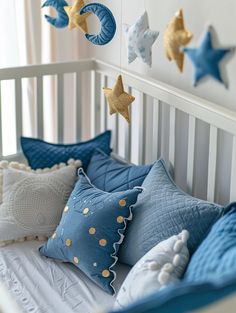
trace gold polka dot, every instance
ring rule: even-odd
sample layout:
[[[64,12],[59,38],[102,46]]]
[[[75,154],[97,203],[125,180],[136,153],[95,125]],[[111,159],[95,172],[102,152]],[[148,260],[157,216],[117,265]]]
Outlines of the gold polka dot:
[[[86,215],[89,213],[90,209],[89,208],[85,208],[83,211],[83,214]]]
[[[122,207],[126,206],[126,201],[123,199],[122,199],[119,201],[119,205]]]
[[[65,213],[69,211],[69,207],[67,205],[64,209],[64,211]]]
[[[56,238],[56,234],[55,232],[52,236],[52,239],[55,239]]]
[[[89,230],[89,234],[92,235],[94,235],[96,233],[96,229],[93,227],[92,226]]]
[[[118,216],[117,218],[117,222],[121,224],[122,223],[124,222],[124,217],[122,216]]]
[[[78,264],[79,262],[79,261],[78,257],[74,257],[74,259],[73,259],[75,264]]]
[[[100,240],[99,241],[99,245],[103,247],[107,245],[107,240],[103,239],[102,239]]]
[[[104,278],[108,278],[110,276],[110,272],[107,270],[103,270],[102,275]]]
[[[72,240],[68,239],[66,241],[66,246],[69,247],[70,247],[72,242],[70,241]]]

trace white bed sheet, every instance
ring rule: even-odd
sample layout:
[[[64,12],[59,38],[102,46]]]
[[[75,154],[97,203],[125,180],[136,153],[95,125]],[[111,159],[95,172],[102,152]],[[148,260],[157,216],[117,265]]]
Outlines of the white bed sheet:
[[[0,247],[0,280],[2,281],[13,296],[22,312],[27,313],[93,313],[105,308],[111,308],[116,298],[109,295],[91,281],[80,271],[71,264],[65,264],[40,256],[38,249],[42,244],[42,242],[34,241],[29,242],[17,243],[4,247]],[[114,285],[117,291],[120,287],[130,268],[123,265],[117,265],[117,279]]]

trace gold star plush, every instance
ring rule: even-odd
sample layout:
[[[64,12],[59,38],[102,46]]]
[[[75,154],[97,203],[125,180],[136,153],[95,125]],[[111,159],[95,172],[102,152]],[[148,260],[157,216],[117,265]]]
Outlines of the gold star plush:
[[[171,62],[171,60],[175,60],[178,67],[181,72],[183,71],[184,59],[184,54],[182,50],[181,52],[181,47],[187,45],[191,40],[193,36],[191,32],[186,29],[184,24],[183,11],[179,10],[172,19],[168,25],[165,31],[164,36],[164,44],[166,52],[167,57]]]
[[[136,98],[129,94],[124,91],[124,87],[122,77],[120,74],[117,79],[117,81],[113,89],[107,88],[103,88],[106,97],[109,105],[110,110],[110,114],[118,113],[122,115],[125,118],[128,123],[130,123],[129,105],[135,100],[135,99]]]
[[[74,28],[80,28],[84,33],[88,33],[88,29],[87,20],[86,20],[91,13],[89,12],[82,15],[79,13],[82,7],[85,5],[84,0],[75,0],[74,4],[71,6],[65,6],[64,9],[67,14],[69,18],[69,22],[68,26],[71,31]]]

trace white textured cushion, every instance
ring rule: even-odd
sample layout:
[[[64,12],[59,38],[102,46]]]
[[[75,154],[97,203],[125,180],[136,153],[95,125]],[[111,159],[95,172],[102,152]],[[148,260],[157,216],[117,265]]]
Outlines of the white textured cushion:
[[[121,309],[135,301],[155,291],[164,287],[173,282],[177,282],[184,272],[189,260],[189,252],[187,246],[187,241],[189,237],[188,231],[184,230],[178,235],[170,237],[170,238],[160,243],[153,248],[137,262],[128,275],[123,284],[118,294],[114,307],[116,309]]]
[[[73,189],[77,178],[76,173],[77,167],[82,164],[77,161],[70,161],[70,165],[62,164],[43,171],[33,171],[29,168],[23,167],[19,169],[19,163],[14,163],[5,167],[2,171],[2,203],[0,206],[0,245],[8,244],[15,240],[22,241],[26,239],[33,239],[37,236],[40,240],[52,235],[61,218],[62,211]]]

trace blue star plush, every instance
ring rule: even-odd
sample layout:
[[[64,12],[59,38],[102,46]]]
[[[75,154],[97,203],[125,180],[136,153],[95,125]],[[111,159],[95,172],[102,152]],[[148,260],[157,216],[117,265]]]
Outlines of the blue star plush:
[[[128,46],[128,60],[129,64],[131,63],[138,57],[142,59],[144,63],[148,64],[150,67],[152,64],[152,53],[151,49],[159,34],[159,32],[150,30],[149,25],[147,12],[145,11],[143,15],[139,18],[135,24],[131,26],[127,25],[124,25],[125,35],[126,33],[126,38]]]
[[[195,49],[191,48],[185,48],[184,51],[192,62],[195,68],[194,79],[194,86],[197,86],[198,82],[204,77],[209,75],[221,83],[225,84],[222,78],[219,66],[220,61],[225,57],[225,55],[231,51],[231,49],[224,49],[214,48],[212,42],[212,36],[209,28],[209,30],[206,33],[199,47]]]

